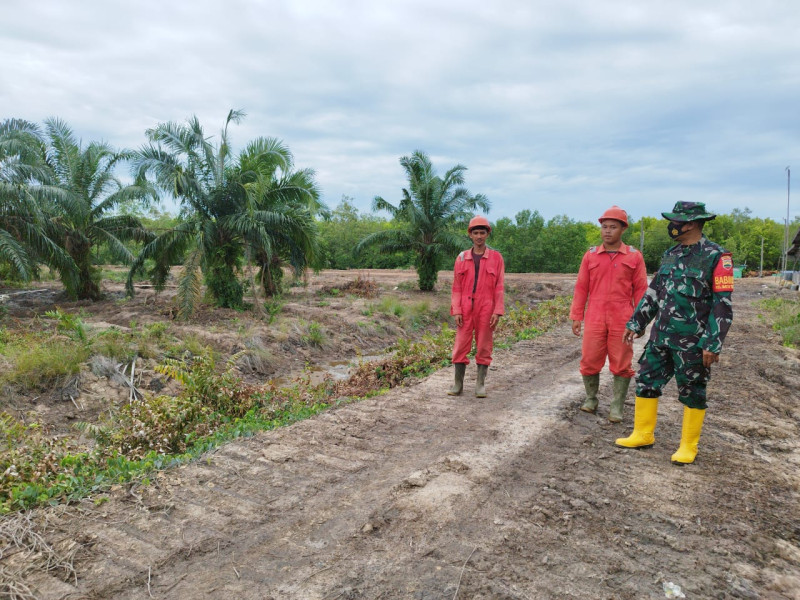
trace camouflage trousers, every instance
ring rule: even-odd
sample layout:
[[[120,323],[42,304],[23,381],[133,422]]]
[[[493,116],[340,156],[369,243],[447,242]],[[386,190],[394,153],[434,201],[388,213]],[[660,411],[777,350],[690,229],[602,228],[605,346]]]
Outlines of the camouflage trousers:
[[[665,346],[658,346],[649,341],[638,362],[639,370],[636,379],[636,396],[646,398],[659,398],[663,388],[674,375],[678,389],[680,402],[690,408],[699,409],[706,409],[706,387],[710,377],[710,369],[703,366],[701,349],[686,351],[675,350]]]

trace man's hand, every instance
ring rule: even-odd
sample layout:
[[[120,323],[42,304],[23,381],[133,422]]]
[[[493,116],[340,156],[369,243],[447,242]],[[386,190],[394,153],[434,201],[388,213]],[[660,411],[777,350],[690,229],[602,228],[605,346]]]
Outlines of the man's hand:
[[[644,330],[640,332],[636,333],[626,328],[623,338],[623,342],[627,345],[632,346],[633,344],[634,338],[640,338],[644,334]]]
[[[461,327],[463,324],[463,318],[462,314],[458,314],[454,315],[455,322],[457,327]]]
[[[703,350],[703,366],[707,368],[713,364],[719,362],[719,354]]]
[[[490,320],[489,324],[491,329],[494,329],[498,323],[501,315],[497,314],[492,314],[490,318]]]
[[[573,320],[572,323],[572,331],[575,336],[580,336],[581,330],[581,321],[577,320]]]

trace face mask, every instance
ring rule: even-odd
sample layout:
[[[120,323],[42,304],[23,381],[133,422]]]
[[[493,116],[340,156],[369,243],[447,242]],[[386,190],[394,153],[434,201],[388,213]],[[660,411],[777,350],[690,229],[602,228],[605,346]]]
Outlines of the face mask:
[[[674,240],[681,236],[685,231],[690,222],[682,222],[670,221],[667,226],[668,234]]]

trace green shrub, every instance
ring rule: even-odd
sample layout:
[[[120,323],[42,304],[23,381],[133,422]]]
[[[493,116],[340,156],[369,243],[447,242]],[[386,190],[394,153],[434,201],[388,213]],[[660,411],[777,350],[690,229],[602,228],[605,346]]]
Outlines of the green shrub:
[[[0,513],[6,512],[15,507],[20,508],[27,505],[48,501],[54,495],[48,491],[47,482],[61,471],[61,462],[68,450],[66,441],[49,435],[39,423],[25,424],[6,413],[0,413]]]
[[[800,301],[791,299],[779,298],[771,298],[759,301],[759,306],[768,312],[772,323],[772,328],[780,334],[784,345],[788,347],[800,348]]]
[[[302,320],[300,322],[301,331],[300,341],[302,345],[307,346],[322,347],[325,342],[325,334],[320,324],[316,322],[306,322]]]
[[[283,305],[285,301],[281,295],[274,295],[271,299],[264,302],[264,307],[267,313],[268,317],[267,323],[272,324],[275,319],[282,309]]]
[[[64,333],[73,339],[84,343],[88,343],[88,335],[86,327],[82,319],[77,315],[63,312],[57,308],[55,310],[47,311],[43,314],[47,317],[57,321],[57,330]]]

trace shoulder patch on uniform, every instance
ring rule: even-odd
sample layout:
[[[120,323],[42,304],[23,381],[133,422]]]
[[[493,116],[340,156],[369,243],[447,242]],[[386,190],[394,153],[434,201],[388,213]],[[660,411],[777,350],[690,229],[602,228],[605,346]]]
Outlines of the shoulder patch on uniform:
[[[713,274],[713,284],[712,288],[714,292],[733,292],[734,281],[732,255],[730,252],[723,253],[718,261]]]
[[[639,251],[634,247],[632,246],[628,246],[628,252],[635,253]]]
[[[592,253],[596,253],[597,249],[597,246],[593,246],[589,248],[588,252]]]

